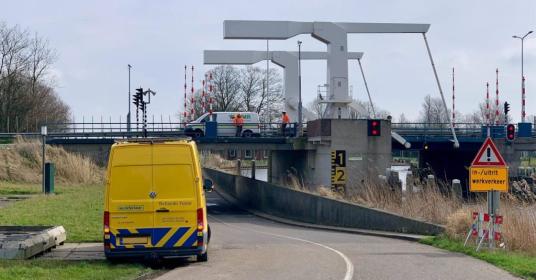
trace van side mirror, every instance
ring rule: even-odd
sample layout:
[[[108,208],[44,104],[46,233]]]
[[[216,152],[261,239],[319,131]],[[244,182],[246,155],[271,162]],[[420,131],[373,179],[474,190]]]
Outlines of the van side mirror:
[[[213,183],[210,179],[204,179],[204,182],[203,187],[205,191],[209,192],[213,191],[214,188]]]

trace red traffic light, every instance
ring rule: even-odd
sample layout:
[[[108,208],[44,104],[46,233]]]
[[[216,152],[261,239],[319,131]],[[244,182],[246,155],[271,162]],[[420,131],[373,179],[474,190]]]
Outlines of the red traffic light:
[[[381,121],[376,119],[377,120],[368,120],[367,123],[368,136],[381,136]]]
[[[507,131],[506,132],[507,135],[506,136],[507,140],[512,141],[515,139],[515,125],[513,124],[508,124],[506,128]]]

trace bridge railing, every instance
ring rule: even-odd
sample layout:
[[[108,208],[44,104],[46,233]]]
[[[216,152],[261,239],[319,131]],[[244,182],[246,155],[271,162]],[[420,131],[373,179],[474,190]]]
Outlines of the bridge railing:
[[[47,124],[49,135],[54,137],[85,138],[118,138],[150,136],[174,136],[185,135],[203,137],[206,132],[206,123],[151,122],[147,123],[145,129],[143,123],[132,123],[129,128],[126,123],[118,122],[76,123],[72,123],[57,123]],[[244,123],[242,132],[247,132],[244,135],[255,137],[291,137],[297,135],[297,123],[289,123],[283,133],[281,123]],[[235,137],[235,133],[236,129],[234,124],[224,123],[217,123],[218,137]]]
[[[452,137],[452,134],[449,123],[392,123],[392,130],[403,136],[419,136],[426,137],[424,136],[437,137]],[[468,137],[482,137],[482,125],[477,123],[456,123],[454,127],[457,136]]]

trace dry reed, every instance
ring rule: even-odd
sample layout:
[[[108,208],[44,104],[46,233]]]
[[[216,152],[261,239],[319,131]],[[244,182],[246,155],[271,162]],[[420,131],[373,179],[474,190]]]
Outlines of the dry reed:
[[[42,163],[41,142],[34,140],[27,140],[19,136],[12,145],[4,146],[0,151],[0,180],[13,182],[34,183],[39,183],[41,180],[41,167]],[[100,168],[89,158],[79,154],[67,152],[63,148],[49,145],[46,152],[47,160],[54,163],[56,168],[56,178],[57,182],[65,184],[97,184],[103,182],[104,170]]]
[[[434,184],[420,186],[420,192],[403,192],[386,184],[366,184],[359,193],[346,199],[372,207],[382,209],[417,219],[439,224],[445,225],[447,235],[453,239],[464,240],[472,222],[472,212],[487,212],[487,204],[482,198],[478,198],[472,203],[466,203],[460,198],[452,193],[447,186]],[[536,255],[536,205],[523,202],[512,196],[503,195],[499,211],[504,218],[504,224],[502,230],[507,249],[527,253],[531,255]]]

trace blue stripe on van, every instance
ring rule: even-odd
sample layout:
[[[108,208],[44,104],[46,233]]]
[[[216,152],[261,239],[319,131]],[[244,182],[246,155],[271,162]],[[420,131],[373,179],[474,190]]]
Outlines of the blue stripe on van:
[[[178,228],[176,232],[171,236],[165,244],[164,247],[171,248],[172,248],[177,241],[188,231],[189,227],[180,227],[182,228]]]
[[[118,229],[118,235],[122,236],[123,235],[131,235],[131,232],[127,229]]]
[[[188,238],[184,243],[183,246],[185,247],[189,247],[193,246],[193,245],[197,239],[197,231],[194,231]]]
[[[117,244],[116,243],[116,238],[114,234],[110,232],[110,237],[109,241],[110,239],[110,244],[111,244],[115,246],[119,245]]]
[[[161,239],[172,229],[170,228],[155,228],[153,229],[152,242],[153,246],[156,246]]]

